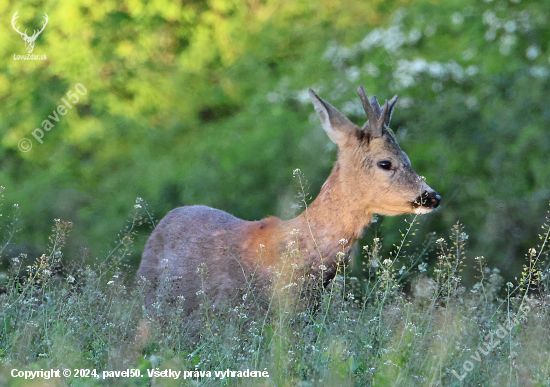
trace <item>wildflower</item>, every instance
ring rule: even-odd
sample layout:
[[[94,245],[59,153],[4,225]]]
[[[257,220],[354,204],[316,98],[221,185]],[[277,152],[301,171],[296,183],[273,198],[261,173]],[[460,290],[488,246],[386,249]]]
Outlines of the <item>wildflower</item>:
[[[537,58],[539,55],[541,50],[539,49],[541,48],[536,45],[531,45],[526,51],[526,56],[529,60],[533,60]]]
[[[452,16],[452,20],[453,24],[457,25],[461,25],[462,24],[464,20],[464,16],[459,12],[455,12]]]
[[[284,290],[292,287],[297,286],[297,283],[291,283],[287,285],[282,288],[281,290]]]

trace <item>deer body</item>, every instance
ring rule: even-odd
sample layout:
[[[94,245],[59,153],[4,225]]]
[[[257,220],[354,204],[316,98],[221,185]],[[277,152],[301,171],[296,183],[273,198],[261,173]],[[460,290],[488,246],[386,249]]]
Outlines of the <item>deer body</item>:
[[[310,90],[310,95],[326,132],[339,148],[338,160],[318,196],[308,208],[296,218],[286,221],[271,217],[258,221],[245,221],[222,211],[203,206],[180,207],[172,211],[161,220],[146,244],[138,274],[153,282],[153,290],[148,296],[148,302],[153,304],[157,295],[156,291],[162,281],[169,281],[170,297],[184,296],[186,312],[190,313],[199,303],[202,289],[216,303],[238,297],[245,291],[250,277],[254,277],[260,291],[270,285],[276,273],[281,274],[283,287],[292,267],[328,282],[335,276],[340,252],[347,258],[352,245],[370,224],[375,214],[394,215],[414,212],[425,213],[438,206],[440,198],[414,171],[406,154],[402,152],[388,127],[389,121],[397,96],[381,108],[375,96],[370,104],[362,86],[359,93],[369,120],[361,129],[353,124],[336,109]],[[299,250],[299,254],[287,255],[286,262],[281,259],[290,246]],[[203,275],[198,269],[204,264]]]

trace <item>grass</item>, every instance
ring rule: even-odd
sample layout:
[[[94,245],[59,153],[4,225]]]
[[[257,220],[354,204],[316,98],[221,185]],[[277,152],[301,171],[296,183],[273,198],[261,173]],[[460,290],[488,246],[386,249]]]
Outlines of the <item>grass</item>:
[[[56,220],[47,252],[31,263],[24,256],[12,257],[0,301],[0,386],[11,386],[395,386],[550,386],[550,315],[548,311],[550,300],[546,246],[549,241],[550,226],[547,218],[539,246],[528,251],[524,270],[515,284],[505,284],[497,269],[487,268],[482,256],[472,260],[465,256],[466,235],[457,223],[448,239],[428,235],[423,248],[408,255],[404,250],[415,221],[411,221],[401,244],[391,255],[381,251],[379,239],[364,249],[365,281],[354,277],[343,266],[329,286],[320,291],[315,306],[309,301],[300,276],[296,276],[295,285],[280,289],[275,278],[268,314],[254,314],[255,296],[251,290],[238,304],[214,310],[206,298],[194,316],[185,316],[181,304],[169,305],[161,300],[153,309],[145,308],[141,299],[148,283],[135,280],[134,270],[123,264],[131,251],[135,227],[152,219],[139,200],[132,218],[114,250],[96,266],[86,265],[86,256],[63,258],[62,248],[70,232],[71,223]],[[13,369],[24,371],[71,370],[71,377],[26,379],[12,376]],[[478,282],[468,291],[462,286],[460,274],[466,262],[473,262],[478,272]],[[428,250],[437,252],[437,263],[430,268],[425,261]],[[13,224],[5,230],[7,244],[17,229]],[[133,377],[124,377],[103,371],[129,371]],[[403,283],[411,283],[411,292],[403,294]],[[93,370],[100,378],[89,375],[75,370]],[[162,371],[173,371],[164,378]],[[182,372],[175,380],[174,372]]]

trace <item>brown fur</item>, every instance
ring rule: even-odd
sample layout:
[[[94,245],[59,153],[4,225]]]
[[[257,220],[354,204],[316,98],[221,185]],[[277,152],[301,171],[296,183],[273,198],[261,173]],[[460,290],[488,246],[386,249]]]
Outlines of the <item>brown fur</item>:
[[[361,87],[359,92],[370,121],[361,128],[353,124],[332,106],[311,91],[311,98],[327,133],[339,148],[338,160],[318,196],[308,208],[296,218],[286,221],[273,217],[257,221],[245,221],[219,210],[203,206],[180,207],[172,211],[160,222],[147,242],[138,275],[151,280],[155,290],[148,295],[148,303],[154,302],[163,281],[170,281],[170,297],[184,296],[186,312],[190,312],[199,305],[201,289],[217,303],[243,294],[253,277],[255,286],[261,291],[269,285],[276,272],[281,273],[283,286],[292,263],[307,273],[324,277],[327,282],[334,277],[340,251],[347,258],[352,245],[372,222],[374,214],[395,215],[413,212],[421,213],[428,212],[439,204],[439,197],[414,171],[407,156],[400,148],[392,133],[387,128],[396,97],[381,108],[375,98],[369,103]],[[281,259],[293,242],[301,254],[288,256],[285,262]],[[379,161],[391,162],[392,170],[386,170],[380,166]],[[321,273],[321,265],[326,266],[326,272]],[[204,264],[202,274],[199,268]]]

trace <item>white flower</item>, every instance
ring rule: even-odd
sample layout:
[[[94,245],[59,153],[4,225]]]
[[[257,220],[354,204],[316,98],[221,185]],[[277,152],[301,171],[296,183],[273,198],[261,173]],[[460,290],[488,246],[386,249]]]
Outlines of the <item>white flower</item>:
[[[539,49],[541,48],[536,45],[532,45],[526,49],[526,56],[529,60],[533,60],[537,58],[539,55],[541,50]]]
[[[529,70],[530,75],[536,78],[547,78],[550,74],[550,72],[548,68],[544,66],[532,66]]]
[[[287,285],[282,288],[281,290],[283,290],[293,287],[297,286],[297,283],[291,283]]]
[[[515,32],[517,28],[517,24],[515,21],[511,20],[510,20],[506,22],[504,26],[505,30],[509,33],[511,33]]]
[[[473,76],[477,74],[478,74],[479,70],[477,66],[473,65],[471,65],[466,68],[465,72],[467,76]]]
[[[461,25],[463,23],[464,19],[463,15],[459,12],[455,12],[452,16],[452,20],[453,24],[457,25]]]

